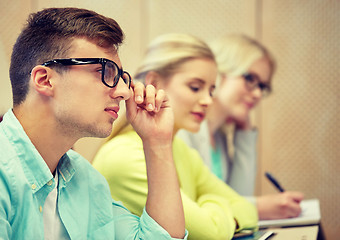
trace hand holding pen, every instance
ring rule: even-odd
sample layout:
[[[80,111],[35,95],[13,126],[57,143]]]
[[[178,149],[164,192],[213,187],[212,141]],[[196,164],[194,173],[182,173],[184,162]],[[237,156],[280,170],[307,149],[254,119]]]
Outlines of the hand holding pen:
[[[256,203],[259,215],[260,220],[273,219],[282,219],[286,218],[297,217],[301,212],[300,202],[304,199],[303,193],[294,191],[287,191],[280,185],[279,181],[274,178],[269,172],[265,174],[268,179],[280,192],[279,194],[268,194],[257,197]]]
[[[281,192],[284,192],[285,191],[281,186],[277,180],[273,177],[274,176],[269,173],[270,172],[265,172],[265,175],[270,182]]]

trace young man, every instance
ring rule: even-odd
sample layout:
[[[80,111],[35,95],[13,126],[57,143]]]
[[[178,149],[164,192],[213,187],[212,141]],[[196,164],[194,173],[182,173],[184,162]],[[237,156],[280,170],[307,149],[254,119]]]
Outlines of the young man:
[[[155,90],[151,85],[133,84],[129,75],[122,70],[117,48],[122,42],[123,34],[119,26],[114,20],[84,9],[68,8],[50,8],[31,14],[13,49],[10,72],[13,95],[13,108],[6,113],[0,125],[0,239],[158,239],[185,238],[184,217],[177,176],[172,157],[172,136],[173,116],[164,92]],[[149,187],[149,194],[143,214],[140,218],[131,214],[120,203],[112,201],[106,181],[89,163],[78,154],[70,149],[79,138],[86,137],[106,137],[111,133],[113,121],[118,117],[119,103],[122,99],[126,101],[127,117],[143,140],[147,166]]]

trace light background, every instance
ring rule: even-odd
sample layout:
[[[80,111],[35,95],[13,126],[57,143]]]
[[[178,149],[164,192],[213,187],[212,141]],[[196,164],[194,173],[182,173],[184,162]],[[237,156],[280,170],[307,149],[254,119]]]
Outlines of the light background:
[[[261,41],[272,51],[278,62],[278,68],[274,78],[274,93],[267,99],[263,100],[252,116],[260,131],[258,150],[259,163],[257,183],[257,194],[276,192],[263,176],[264,171],[270,171],[277,176],[286,189],[303,191],[307,198],[319,198],[321,203],[322,223],[327,239],[337,239],[340,234],[340,151],[337,145],[340,141],[339,115],[340,64],[340,0],[297,0],[275,1],[253,0],[174,0],[168,1],[146,0],[100,0],[96,1],[86,0],[69,1],[35,0],[0,0],[0,113],[4,113],[11,105],[11,92],[8,74],[11,50],[17,36],[29,13],[48,7],[60,7],[71,6],[91,9],[117,20],[126,34],[126,40],[120,51],[120,56],[125,68],[133,74],[149,41],[161,34],[169,32],[183,32],[193,34],[207,42],[226,33],[239,32],[245,33]],[[86,138],[77,142],[74,148],[91,161],[102,140]]]

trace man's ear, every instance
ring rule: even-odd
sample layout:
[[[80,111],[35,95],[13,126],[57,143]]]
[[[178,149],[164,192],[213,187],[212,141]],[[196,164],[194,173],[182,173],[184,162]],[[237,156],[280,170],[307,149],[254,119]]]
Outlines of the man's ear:
[[[162,78],[157,72],[153,71],[150,71],[146,74],[145,79],[145,83],[148,84],[154,85],[153,86],[157,89],[158,89],[162,88],[163,84],[162,86],[163,83],[161,78]]]
[[[34,89],[39,93],[43,95],[49,96],[53,96],[53,85],[52,85],[50,80],[53,75],[53,70],[44,66],[36,66],[32,69],[31,74],[30,82],[32,83]]]

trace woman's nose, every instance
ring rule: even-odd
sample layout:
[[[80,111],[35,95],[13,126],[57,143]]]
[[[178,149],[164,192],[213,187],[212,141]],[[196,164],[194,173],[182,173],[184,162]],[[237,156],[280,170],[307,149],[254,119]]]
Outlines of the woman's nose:
[[[206,93],[202,96],[202,97],[200,101],[201,106],[202,105],[209,106],[212,102],[212,97],[210,92]]]
[[[251,91],[251,92],[254,97],[254,99],[255,97],[257,101],[258,100],[262,98],[262,90],[258,87],[256,87],[256,88]]]

